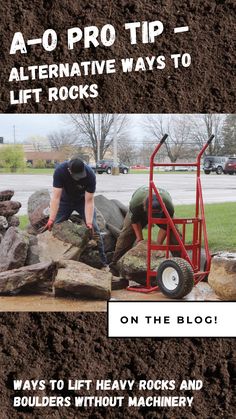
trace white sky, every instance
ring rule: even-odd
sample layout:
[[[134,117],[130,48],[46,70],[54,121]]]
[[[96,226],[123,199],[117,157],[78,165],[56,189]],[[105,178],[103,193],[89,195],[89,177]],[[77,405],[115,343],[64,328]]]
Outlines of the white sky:
[[[12,143],[14,140],[14,125],[15,127],[16,143],[22,142],[33,136],[38,136],[47,137],[47,135],[55,131],[66,130],[71,127],[66,122],[66,114],[0,114],[0,137],[4,137],[4,143]],[[129,131],[131,138],[134,137],[138,141],[145,137],[145,129],[141,126],[141,121],[145,114],[133,114],[128,116],[130,117]]]

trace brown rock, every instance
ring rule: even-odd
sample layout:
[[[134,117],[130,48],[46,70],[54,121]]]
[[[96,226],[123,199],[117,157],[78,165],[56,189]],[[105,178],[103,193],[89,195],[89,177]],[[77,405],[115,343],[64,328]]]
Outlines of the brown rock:
[[[14,215],[9,217],[8,216],[7,222],[8,220],[8,225],[14,227],[18,227],[20,223],[19,217],[18,217]]]
[[[20,203],[16,201],[12,201],[8,200],[6,201],[0,201],[0,215],[7,217],[11,216],[17,213],[21,207],[21,203]]]
[[[47,289],[50,282],[51,286],[55,275],[57,268],[55,263],[41,263],[37,264],[12,270],[0,273],[0,294],[14,294],[20,292],[33,291],[38,292],[46,287]]]
[[[61,259],[70,260],[79,260],[81,254],[84,250],[89,240],[89,232],[85,225],[76,225],[69,221],[64,222],[59,224],[54,225],[52,232],[46,232],[37,236],[38,240],[38,249],[39,259],[41,262],[46,261],[57,261]]]
[[[111,284],[112,276],[110,272],[106,272],[89,267],[81,262],[71,261],[63,261],[61,267],[59,267],[55,280],[53,284],[55,291],[55,295],[62,295],[68,293],[76,297],[83,297],[91,299],[99,299],[106,300],[110,298],[111,292]]]
[[[29,240],[27,236],[13,227],[10,227],[6,232],[1,242],[0,249],[0,272],[2,272],[24,266],[27,255],[28,245]]]
[[[121,276],[127,279],[143,284],[145,284],[146,279],[147,265],[147,241],[141,241],[130,250],[118,261],[117,266]],[[165,258],[156,257],[153,251],[152,260],[152,269],[156,270],[157,268],[164,259]],[[153,284],[157,283],[156,282],[155,277],[153,280]]]
[[[14,195],[14,191],[12,190],[3,190],[5,191],[0,191],[0,201],[6,201],[11,200],[12,196]]]
[[[0,232],[3,233],[6,231],[9,225],[8,226],[8,221],[7,221],[6,217],[2,216],[0,216]]]
[[[65,221],[63,222],[58,224],[54,224],[52,231],[53,236],[58,239],[66,243],[68,243],[81,249],[81,251],[85,248],[89,240],[89,231],[85,225],[86,224],[79,225],[75,224],[70,221]]]
[[[28,200],[28,214],[29,220],[32,226],[37,229],[40,228],[46,224],[49,216],[50,199],[50,195],[48,190],[47,189],[43,189],[38,191],[37,191],[30,196]]]
[[[236,253],[232,253],[222,252],[215,256],[214,256],[212,260],[210,273],[208,279],[209,284],[215,292],[221,299],[226,300],[236,301]]]

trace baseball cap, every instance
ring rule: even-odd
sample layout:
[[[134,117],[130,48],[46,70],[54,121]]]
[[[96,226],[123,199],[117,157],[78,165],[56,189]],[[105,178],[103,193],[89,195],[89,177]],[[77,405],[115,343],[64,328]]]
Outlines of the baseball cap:
[[[84,162],[78,157],[72,157],[68,165],[70,172],[71,175],[73,179],[78,181],[79,180],[86,177],[87,175]]]

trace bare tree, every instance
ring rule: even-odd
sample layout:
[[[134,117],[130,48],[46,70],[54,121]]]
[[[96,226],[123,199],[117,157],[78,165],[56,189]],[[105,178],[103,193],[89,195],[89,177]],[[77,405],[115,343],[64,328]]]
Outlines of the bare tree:
[[[204,114],[200,115],[196,115],[189,117],[192,125],[192,139],[197,143],[199,148],[203,148],[202,147],[210,137],[211,135],[215,136],[214,140],[209,146],[207,150],[207,154],[212,155],[216,155],[220,153],[222,149],[223,145],[223,139],[222,130],[225,119],[226,116],[221,114]]]
[[[130,140],[128,136],[124,137],[126,138],[120,138],[118,144],[118,156],[120,161],[129,165],[137,164],[136,163],[138,158],[139,150],[137,146],[132,142]]]
[[[224,145],[224,154],[229,155],[235,155],[236,153],[236,114],[231,114],[227,115],[223,126],[222,133]]]
[[[76,135],[71,131],[65,130],[63,131],[55,132],[51,133],[48,135],[48,139],[52,149],[58,151],[62,149],[63,148],[70,146],[76,146],[77,142],[77,140]]]
[[[147,117],[145,125],[152,137],[153,144],[159,142],[165,133],[169,134],[168,135],[168,139],[165,143],[166,152],[171,162],[174,163],[179,159],[185,159],[190,157],[193,152],[193,144],[191,140],[191,124],[189,123],[189,119],[187,115],[159,115],[152,115]]]
[[[95,161],[101,158],[103,158],[106,152],[111,146],[113,142],[114,124],[114,114],[70,114],[67,119],[71,123],[75,133],[77,137],[77,144],[81,146],[90,147],[92,150]],[[117,115],[117,136],[119,141],[123,137],[124,137],[127,124],[127,116],[123,115]]]

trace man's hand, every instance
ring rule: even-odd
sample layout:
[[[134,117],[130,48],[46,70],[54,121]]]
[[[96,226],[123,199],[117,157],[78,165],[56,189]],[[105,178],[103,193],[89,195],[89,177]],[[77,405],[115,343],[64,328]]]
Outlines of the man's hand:
[[[86,224],[86,225],[89,230],[89,239],[92,240],[94,235],[94,232],[93,225],[89,223]]]
[[[48,230],[51,231],[54,224],[54,221],[50,219],[49,219],[46,225],[37,231],[39,231],[39,233],[42,233]]]

